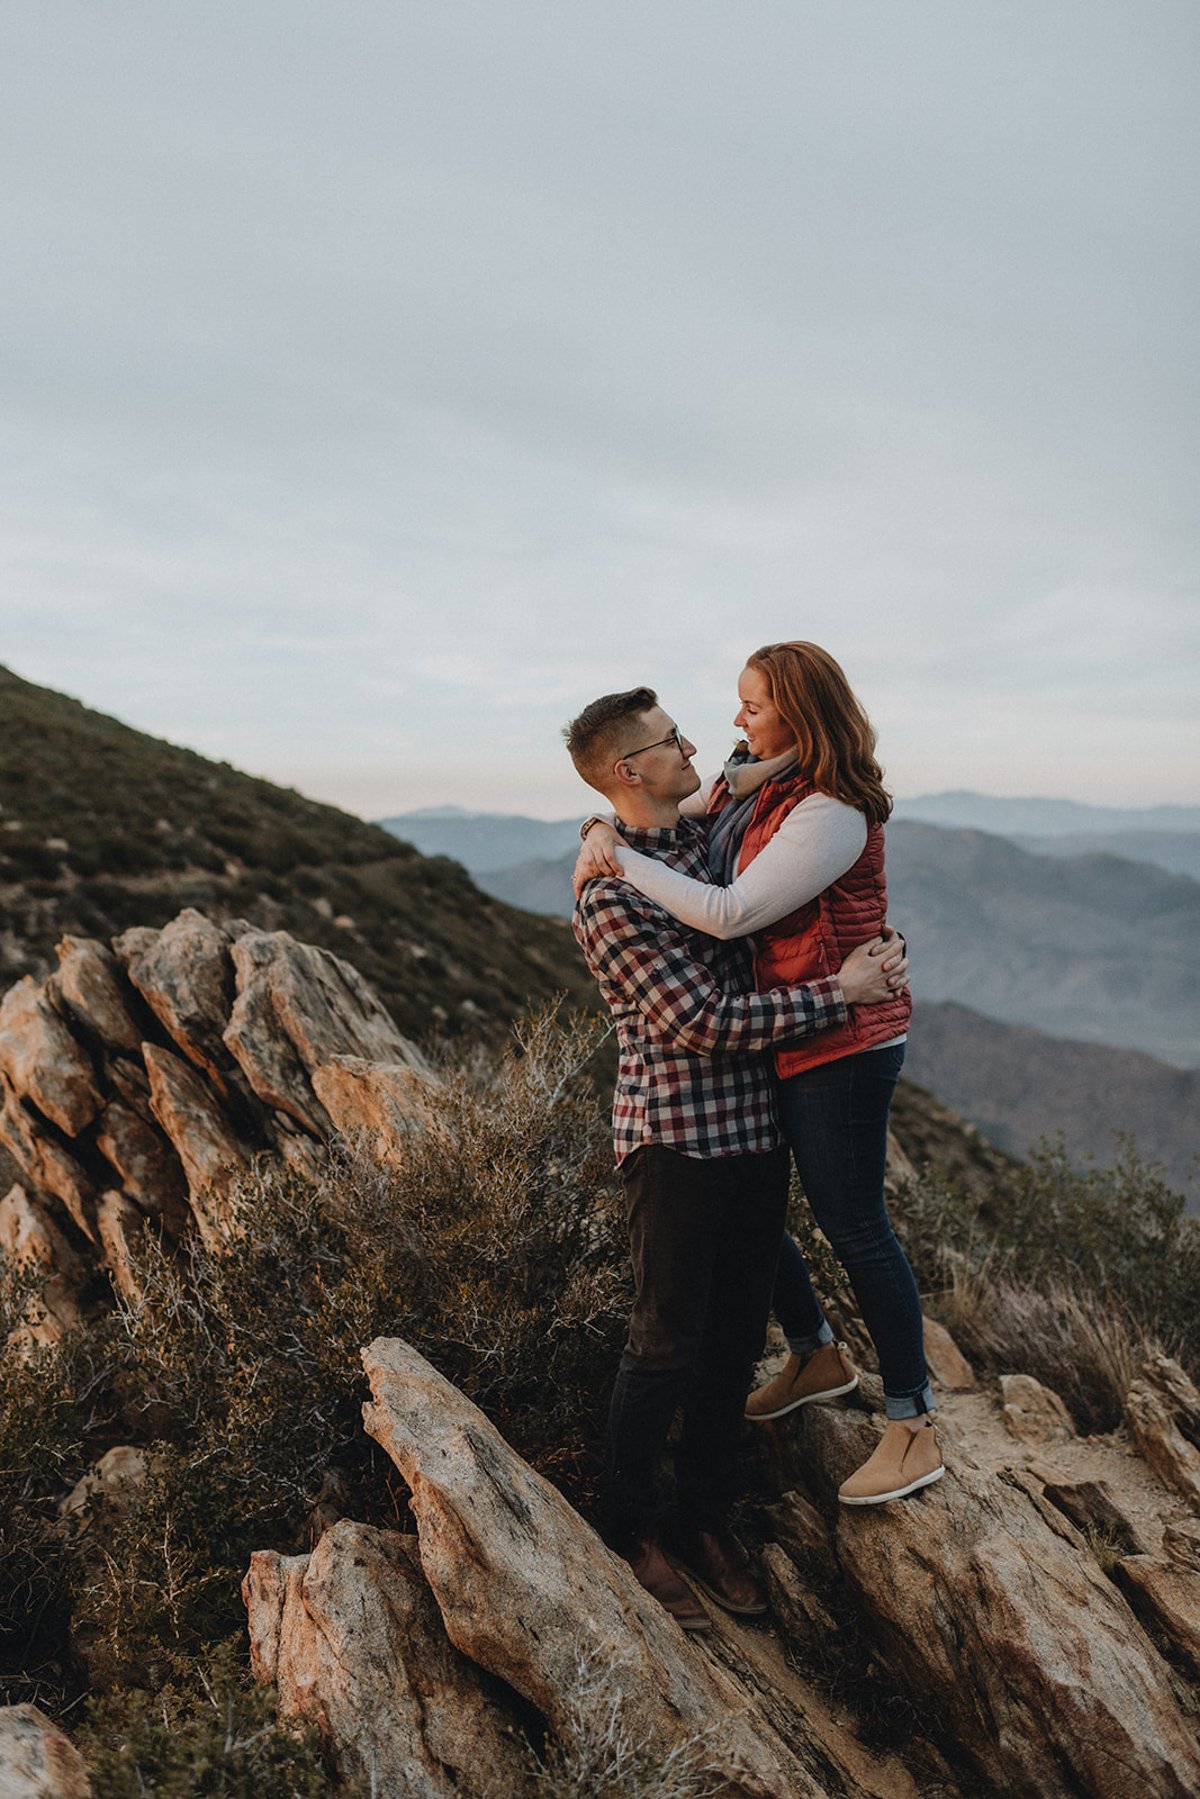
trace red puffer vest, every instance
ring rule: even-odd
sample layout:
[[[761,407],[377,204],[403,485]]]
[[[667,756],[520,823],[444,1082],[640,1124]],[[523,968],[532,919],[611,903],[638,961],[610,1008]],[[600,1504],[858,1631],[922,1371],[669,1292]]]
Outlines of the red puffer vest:
[[[849,952],[879,933],[887,917],[883,826],[871,824],[863,854],[841,878],[809,902],[757,933],[754,939],[756,985],[760,990],[797,984],[836,973]],[[847,1023],[820,1032],[775,1054],[776,1071],[781,1078],[882,1044],[907,1032],[912,1006],[909,990],[875,1006],[851,1007]],[[757,855],[790,812],[817,790],[798,770],[763,784],[752,812],[739,853],[739,873]],[[723,776],[715,783],[709,813],[721,812],[731,799]]]

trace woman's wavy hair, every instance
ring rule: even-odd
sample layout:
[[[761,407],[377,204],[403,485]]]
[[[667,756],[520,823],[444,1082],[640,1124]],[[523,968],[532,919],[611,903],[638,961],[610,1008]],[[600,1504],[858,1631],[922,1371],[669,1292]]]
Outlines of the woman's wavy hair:
[[[747,666],[761,672],[769,685],[773,704],[796,737],[799,763],[817,788],[862,812],[870,823],[884,823],[892,811],[892,800],[883,785],[882,769],[875,757],[876,733],[838,663],[824,650],[811,642],[795,641],[764,646],[748,657]]]

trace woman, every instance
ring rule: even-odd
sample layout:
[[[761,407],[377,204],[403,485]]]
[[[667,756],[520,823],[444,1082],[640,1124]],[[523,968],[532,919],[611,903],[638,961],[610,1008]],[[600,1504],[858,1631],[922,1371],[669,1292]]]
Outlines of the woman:
[[[875,733],[837,662],[816,644],[796,642],[765,646],[751,656],[739,681],[738,725],[747,740],[701,799],[711,820],[709,858],[716,886],[697,881],[631,850],[603,821],[590,826],[577,869],[577,883],[606,870],[616,873],[688,925],[720,938],[753,935],[757,986],[790,985],[835,971],[850,948],[882,932],[886,915],[882,827],[892,808],[875,755]],[[839,1490],[844,1504],[874,1504],[904,1496],[940,1478],[944,1470],[931,1419],[935,1404],[925,1367],[920,1302],[914,1277],[887,1215],[883,1189],[888,1113],[902,1062],[911,1001],[907,989],[877,1007],[852,1009],[848,1022],[776,1054],[781,1121],[815,1218],[845,1268],[879,1359],[889,1422],[874,1454]],[[812,1401],[850,1391],[858,1378],[825,1320],[802,1253],[789,1235],[782,1250],[773,1304],[792,1351],[782,1372],[747,1401],[747,1417],[764,1422]]]

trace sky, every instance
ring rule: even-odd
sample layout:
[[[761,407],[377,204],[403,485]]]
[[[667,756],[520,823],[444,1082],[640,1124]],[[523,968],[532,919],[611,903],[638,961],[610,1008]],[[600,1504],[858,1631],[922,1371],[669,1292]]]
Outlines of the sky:
[[[1196,293],[1200,293],[1200,10],[1192,0],[609,0],[589,7],[556,0],[204,0],[10,0],[0,23],[0,663],[139,727],[371,817],[444,802],[558,818],[589,806],[561,745],[561,725],[597,694],[649,682],[713,768],[732,745],[736,678],[748,653],[765,641],[808,637],[838,655],[877,727],[889,783],[901,797],[953,787],[1131,805],[1200,800]]]

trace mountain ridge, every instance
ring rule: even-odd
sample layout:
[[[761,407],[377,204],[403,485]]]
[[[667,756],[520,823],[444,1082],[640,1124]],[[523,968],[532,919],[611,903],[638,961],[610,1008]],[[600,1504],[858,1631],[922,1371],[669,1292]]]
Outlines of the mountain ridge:
[[[523,1007],[564,991],[574,1003],[593,1004],[593,992],[567,924],[518,912],[480,891],[455,861],[424,857],[379,826],[144,733],[0,668],[0,984],[53,968],[53,944],[66,933],[107,941],[132,925],[162,926],[188,905],[226,921],[241,917],[264,929],[283,929],[353,961],[378,991],[404,1031],[421,1039],[465,1030],[496,1036]]]

